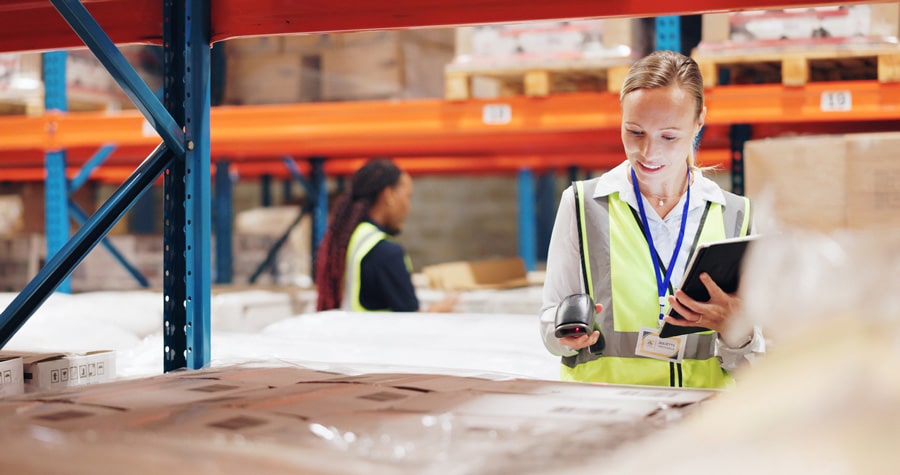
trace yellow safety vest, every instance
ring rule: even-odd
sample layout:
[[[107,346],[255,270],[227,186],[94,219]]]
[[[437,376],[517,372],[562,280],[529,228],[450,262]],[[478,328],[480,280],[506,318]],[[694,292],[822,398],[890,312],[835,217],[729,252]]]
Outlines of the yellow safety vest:
[[[341,309],[357,312],[378,311],[391,311],[388,309],[366,309],[360,302],[361,278],[361,264],[363,259],[381,240],[391,240],[389,235],[370,222],[364,221],[359,223],[352,234],[348,245],[346,258],[342,304]],[[404,257],[407,270],[412,271],[411,262],[408,255]]]
[[[596,179],[575,183],[583,253],[585,257],[587,288],[591,289],[595,302],[603,304],[599,327],[607,343],[602,355],[593,355],[585,348],[574,356],[562,358],[561,380],[681,387],[719,388],[732,384],[732,379],[721,366],[716,354],[716,332],[710,331],[687,335],[685,358],[682,363],[673,363],[635,355],[635,348],[641,327],[655,328],[658,323],[659,306],[655,273],[650,261],[647,241],[631,207],[614,193],[606,197],[592,198],[596,183]],[[725,191],[727,205],[708,203],[691,252],[699,244],[748,234],[750,221],[750,200]]]

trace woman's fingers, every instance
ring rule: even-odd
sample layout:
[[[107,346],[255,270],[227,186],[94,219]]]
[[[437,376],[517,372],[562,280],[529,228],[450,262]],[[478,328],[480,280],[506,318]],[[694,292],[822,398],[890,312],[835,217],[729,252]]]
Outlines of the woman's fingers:
[[[579,336],[559,338],[560,344],[574,350],[579,350],[586,347],[594,345],[599,340],[600,332],[596,330],[589,335],[585,334]]]

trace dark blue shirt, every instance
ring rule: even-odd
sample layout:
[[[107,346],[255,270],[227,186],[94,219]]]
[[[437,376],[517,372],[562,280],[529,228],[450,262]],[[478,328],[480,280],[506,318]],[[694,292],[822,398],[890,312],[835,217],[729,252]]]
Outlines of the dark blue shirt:
[[[397,312],[414,312],[419,310],[419,304],[405,260],[405,252],[399,244],[393,241],[385,239],[377,243],[362,259],[360,273],[360,291],[359,302],[365,308],[371,310],[389,310]]]

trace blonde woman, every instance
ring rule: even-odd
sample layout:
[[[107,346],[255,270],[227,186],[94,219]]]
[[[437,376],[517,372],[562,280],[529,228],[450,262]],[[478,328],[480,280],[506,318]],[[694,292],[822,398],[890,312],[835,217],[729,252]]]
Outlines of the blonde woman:
[[[726,294],[707,275],[704,282],[712,297],[708,302],[696,302],[676,289],[696,244],[750,234],[750,200],[725,191],[704,175],[694,160],[694,142],[706,118],[702,77],[694,60],[672,51],[657,51],[634,63],[624,82],[620,97],[622,113],[621,134],[626,160],[602,176],[574,184],[563,193],[550,241],[540,323],[544,343],[550,352],[561,357],[561,378],[565,380],[679,387],[726,387],[732,380],[729,374],[753,354],[764,351],[764,339],[757,328],[740,334],[725,333],[740,303],[736,295]],[[590,294],[597,307],[597,330],[577,336],[555,336],[555,313],[562,300],[573,294]],[[707,331],[661,340],[658,331],[663,321],[676,325],[705,327]],[[679,322],[663,314],[673,307],[686,319]],[[597,341],[606,342],[601,351]]]

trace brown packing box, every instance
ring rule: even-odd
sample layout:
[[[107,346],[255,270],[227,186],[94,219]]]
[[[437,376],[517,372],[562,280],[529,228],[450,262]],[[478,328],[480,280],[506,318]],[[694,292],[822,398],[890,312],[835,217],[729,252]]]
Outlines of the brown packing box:
[[[24,393],[23,360],[21,357],[11,356],[0,356],[0,397],[12,396],[19,395]]]
[[[303,57],[295,53],[260,53],[251,55],[229,57],[227,66],[225,100],[227,104],[251,105],[293,103],[318,100],[319,86],[316,68],[305,68]]]
[[[101,382],[112,380],[116,373],[116,353],[111,350],[100,350],[81,353],[40,353],[18,352],[0,352],[0,357],[8,356],[21,357],[23,362],[23,373],[26,392],[33,392]]]
[[[847,213],[848,225],[853,228],[882,225],[900,226],[900,161],[897,156],[900,145],[900,133],[849,134],[846,141],[847,176]]]
[[[900,162],[896,158],[896,152],[900,147],[900,132],[797,137],[756,140],[746,142],[744,151],[746,192],[749,198],[772,200],[774,217],[784,225],[823,231],[830,231],[843,228],[862,228],[900,225]],[[757,223],[768,217],[757,214]],[[766,211],[757,208],[757,213]]]
[[[392,98],[416,98],[439,97],[443,95],[443,68],[453,59],[454,47],[454,34],[451,28],[437,29],[416,29],[400,31],[382,31],[358,32],[333,36],[332,47],[323,50],[321,59],[322,99],[327,101],[364,100]]]
[[[527,274],[524,262],[520,257],[511,257],[513,258],[450,262],[424,267],[421,271],[428,277],[431,288],[446,290],[498,289],[528,286]]]
[[[326,100],[354,100],[391,97],[400,94],[403,89],[403,65],[399,42],[399,33],[387,31],[366,32],[342,38],[341,47],[324,51],[322,55],[322,97]]]

